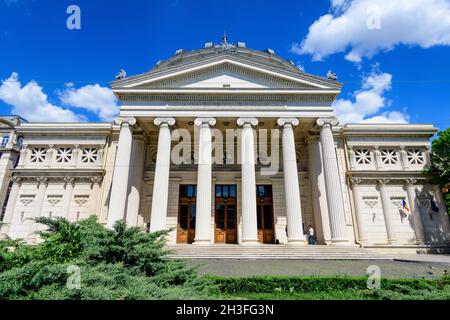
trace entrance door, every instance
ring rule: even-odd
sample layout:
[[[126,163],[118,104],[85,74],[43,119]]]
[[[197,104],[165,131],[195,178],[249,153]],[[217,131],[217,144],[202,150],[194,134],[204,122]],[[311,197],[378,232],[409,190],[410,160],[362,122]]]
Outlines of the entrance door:
[[[193,243],[195,236],[196,210],[196,185],[180,185],[179,202],[178,222],[177,233],[177,243]]]
[[[215,243],[229,243],[233,244],[237,243],[237,223],[236,218],[237,214],[236,197],[237,199],[236,185],[216,185],[215,190]]]
[[[273,210],[272,189],[272,185],[257,185],[256,189],[257,197],[257,219],[258,237],[258,241],[262,243],[274,243],[275,241],[274,227]]]

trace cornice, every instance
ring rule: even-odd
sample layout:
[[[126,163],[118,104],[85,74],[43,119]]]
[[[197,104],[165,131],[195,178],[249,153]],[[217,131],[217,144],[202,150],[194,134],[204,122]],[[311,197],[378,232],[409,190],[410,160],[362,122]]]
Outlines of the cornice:
[[[337,93],[332,92],[328,93],[320,92],[308,92],[304,91],[300,94],[293,94],[287,91],[283,94],[279,94],[273,91],[266,90],[266,92],[260,91],[256,91],[251,94],[245,90],[239,92],[227,89],[218,90],[218,93],[207,92],[205,91],[199,94],[194,94],[190,91],[181,92],[177,93],[161,90],[161,93],[149,92],[146,90],[139,90],[139,92],[132,92],[131,90],[127,90],[121,93],[117,93],[117,96],[123,101],[200,101],[204,102],[209,101],[283,101],[309,101],[313,102],[317,101],[326,102],[333,102]]]
[[[418,183],[422,183],[426,182],[428,178],[419,171],[414,172],[400,171],[390,171],[392,172],[384,171],[349,171],[346,173],[346,177],[349,184],[352,184],[356,181],[360,182],[357,184],[372,184],[377,185],[380,181],[384,181],[385,184],[394,185],[405,185],[406,182],[411,179],[417,181]]]
[[[50,169],[52,168],[47,169],[13,169],[12,173],[14,176],[18,176],[24,178],[29,177],[33,177],[42,176],[56,178],[61,178],[70,176],[71,177],[83,177],[102,176],[105,174],[105,170],[101,169],[75,169],[71,168],[63,169]]]
[[[375,136],[379,137],[386,136],[400,136],[407,135],[422,136],[431,137],[439,130],[431,124],[345,124],[341,129],[342,133],[347,137],[358,136]]]
[[[25,134],[29,135],[34,134],[47,134],[49,133],[63,135],[107,135],[111,133],[112,129],[112,123],[97,123],[93,122],[83,123],[67,123],[53,122],[51,123],[24,123],[16,127],[18,134]]]

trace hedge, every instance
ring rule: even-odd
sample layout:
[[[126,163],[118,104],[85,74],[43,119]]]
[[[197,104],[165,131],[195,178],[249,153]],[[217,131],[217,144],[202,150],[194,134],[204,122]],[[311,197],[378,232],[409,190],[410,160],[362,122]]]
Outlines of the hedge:
[[[210,275],[209,278],[219,287],[219,291],[223,293],[271,293],[275,291],[288,292],[309,292],[330,291],[353,290],[363,290],[367,289],[367,277],[354,277],[340,276],[320,277],[316,276],[302,277],[272,276],[244,277],[240,278],[226,277],[219,277]],[[450,286],[450,277],[445,277],[436,279],[423,279],[419,278],[405,279],[381,279],[381,288],[385,290],[390,290],[408,292],[411,290],[422,290],[441,289],[445,286]]]

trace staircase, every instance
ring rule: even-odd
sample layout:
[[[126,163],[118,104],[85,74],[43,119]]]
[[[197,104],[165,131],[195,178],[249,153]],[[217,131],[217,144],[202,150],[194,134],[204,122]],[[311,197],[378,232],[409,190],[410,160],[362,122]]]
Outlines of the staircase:
[[[188,245],[183,244],[168,246],[168,249],[172,251],[171,257],[178,259],[231,259],[254,260],[394,260],[393,256],[385,252],[378,252],[358,247],[330,246],[322,246],[318,245],[314,246],[275,245],[258,245],[254,246],[232,245],[222,245],[218,244],[212,245]]]

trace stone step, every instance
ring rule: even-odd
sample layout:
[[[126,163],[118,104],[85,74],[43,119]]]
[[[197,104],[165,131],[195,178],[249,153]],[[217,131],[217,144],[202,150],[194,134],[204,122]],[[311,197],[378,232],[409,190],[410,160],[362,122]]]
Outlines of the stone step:
[[[353,260],[357,259],[372,260],[392,260],[393,256],[382,252],[372,252],[366,249],[358,247],[341,247],[319,246],[300,246],[278,245],[245,246],[231,245],[210,245],[206,246],[184,245],[168,246],[172,253],[171,257],[183,259],[232,259],[261,260]]]

